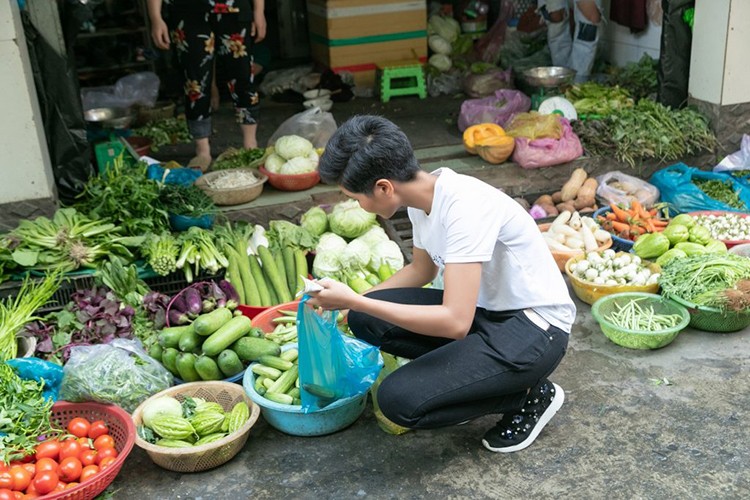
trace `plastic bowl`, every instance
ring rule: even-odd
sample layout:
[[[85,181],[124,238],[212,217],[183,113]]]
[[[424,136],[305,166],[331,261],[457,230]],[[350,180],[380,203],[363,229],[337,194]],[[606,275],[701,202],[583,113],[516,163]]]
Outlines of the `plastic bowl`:
[[[750,325],[750,311],[744,312],[731,312],[723,311],[717,308],[696,305],[678,297],[669,296],[671,300],[687,308],[690,315],[690,326],[696,329],[716,333],[728,333],[743,330]]]
[[[742,217],[750,217],[750,214],[735,212],[722,211],[714,210],[716,211],[707,210],[705,211],[697,211],[687,213],[692,216],[703,215],[723,215],[729,213]],[[738,245],[749,244],[750,240],[720,240],[725,244],[728,250]]]
[[[568,260],[565,266],[565,271],[570,280],[574,292],[579,299],[588,304],[592,304],[602,298],[613,294],[624,293],[639,293],[656,294],[659,289],[658,283],[649,285],[599,285],[584,281],[575,276],[571,270],[571,266],[586,257],[584,255],[579,255]],[[661,267],[657,264],[653,263],[649,263],[649,269],[652,273],[661,272]],[[617,256],[628,252],[617,252]],[[649,261],[643,261],[644,263]]]
[[[729,253],[746,257],[750,257],[750,243],[743,243],[732,246],[729,250]]]
[[[261,329],[265,333],[271,332],[276,326],[272,319],[282,316],[281,311],[297,311],[299,304],[299,300],[298,300],[266,308],[252,319],[253,326]]]
[[[260,307],[245,305],[238,305],[237,309],[245,316],[252,320],[260,314],[265,311],[269,309],[269,307]]]
[[[213,225],[215,217],[213,214],[209,214],[198,217],[193,217],[169,213],[169,219],[170,227],[175,231],[185,231],[192,227],[197,227],[205,229],[211,229]]]
[[[282,191],[300,191],[308,189],[314,186],[320,182],[320,177],[317,170],[308,173],[293,175],[276,174],[268,172],[263,165],[258,169],[262,174],[268,178],[268,183],[275,188]]]
[[[558,251],[550,249],[560,271],[565,272],[566,264],[571,258],[585,255],[583,250],[578,250],[567,252]],[[611,240],[596,249],[596,251],[603,251],[611,247],[613,243]],[[551,223],[545,223],[537,225],[541,232],[546,232],[549,227],[550,227]]]
[[[620,237],[610,232],[612,236],[613,244],[611,248],[617,251],[622,251],[629,252],[632,248],[635,241]],[[600,216],[605,217],[607,213],[611,212],[611,208],[607,206],[600,208],[594,212],[593,217],[598,224],[598,217]],[[676,216],[679,212],[670,207],[668,210],[670,217]]]
[[[291,435],[308,437],[313,436],[320,436],[333,433],[343,429],[354,423],[364,411],[367,398],[367,393],[352,397],[338,400],[323,409],[308,413],[303,413],[301,405],[284,405],[265,399],[254,390],[255,376],[251,369],[247,369],[243,381],[243,386],[250,399],[259,406],[264,419],[273,427],[280,431]],[[297,344],[286,344],[282,349],[296,348]]]
[[[632,292],[626,292],[606,296],[596,301],[592,308],[592,314],[598,322],[601,329],[605,336],[618,345],[632,349],[658,349],[671,343],[690,321],[690,315],[687,309],[681,305],[657,294]],[[641,307],[653,307],[654,312],[658,314],[677,314],[682,317],[676,326],[655,332],[628,329],[616,325],[606,318],[610,313],[636,299],[640,299]]]

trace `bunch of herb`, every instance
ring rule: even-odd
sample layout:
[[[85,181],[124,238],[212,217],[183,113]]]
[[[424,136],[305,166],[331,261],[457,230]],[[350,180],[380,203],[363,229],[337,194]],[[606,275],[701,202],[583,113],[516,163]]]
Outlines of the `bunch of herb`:
[[[597,115],[606,116],[634,106],[634,102],[628,91],[618,86],[609,86],[594,82],[588,82],[574,85],[565,91],[565,96],[574,106],[579,114],[588,115]]]
[[[48,275],[39,282],[34,282],[28,277],[24,280],[16,298],[10,297],[0,301],[0,361],[5,361],[17,357],[17,344],[16,337],[26,325],[37,319],[35,315],[36,311],[50,299],[61,283],[61,273],[57,272]]]
[[[140,162],[132,167],[125,167],[122,155],[115,159],[108,170],[103,174],[90,179],[75,206],[82,212],[86,213],[93,218],[105,218],[122,227],[125,235],[140,236],[150,232],[158,232],[169,227],[168,215],[159,202],[160,194],[160,185],[147,177],[147,164]]]
[[[711,198],[724,203],[734,208],[741,210],[746,210],[747,208],[744,202],[742,201],[729,180],[724,181],[717,179],[694,179],[693,183],[707,195]]]
[[[214,162],[211,168],[215,171],[220,170],[238,168],[254,167],[258,165],[260,161],[264,158],[266,150],[263,148],[250,148],[248,149],[239,149],[226,152],[221,158]]]
[[[132,339],[134,335],[132,324],[135,313],[134,308],[121,302],[112,291],[105,287],[96,287],[76,292],[72,295],[71,300],[61,311],[49,314],[40,322],[35,322],[26,327],[24,335],[37,337],[36,356],[60,364],[67,362],[72,347],[82,345],[106,344],[117,338]]]
[[[169,118],[165,119],[152,121],[142,127],[133,130],[134,135],[145,137],[151,139],[152,143],[151,147],[153,151],[158,151],[161,146],[190,142],[192,138],[187,126],[187,121],[182,118]]]
[[[658,68],[658,60],[651,58],[648,54],[644,54],[638,62],[632,62],[620,68],[614,68],[612,78],[613,83],[629,90],[634,99],[648,98],[656,94],[658,86],[657,70]]]
[[[743,178],[749,175],[750,175],[750,169],[743,169],[739,170],[735,170],[726,172],[728,173],[734,177],[739,178]]]
[[[128,247],[136,247],[142,243],[143,237],[126,237],[122,235],[122,230],[106,219],[88,216],[72,208],[58,209],[52,219],[43,216],[32,220],[22,220],[17,227],[5,236],[0,244],[0,253],[8,268],[20,268],[44,271],[58,269],[67,272],[82,268],[95,268],[102,260],[106,260],[112,255],[119,256],[129,261],[135,258]]]
[[[191,217],[199,217],[216,213],[217,209],[213,201],[205,192],[195,185],[165,184],[161,187],[160,199],[163,209],[169,213]]]
[[[21,379],[10,366],[5,363],[0,363],[0,463],[8,463],[15,460],[19,460],[33,453],[39,438],[43,436],[47,437],[59,434],[59,430],[54,429],[50,421],[51,408],[54,403],[52,399],[47,399],[43,396],[44,382],[39,382]]]

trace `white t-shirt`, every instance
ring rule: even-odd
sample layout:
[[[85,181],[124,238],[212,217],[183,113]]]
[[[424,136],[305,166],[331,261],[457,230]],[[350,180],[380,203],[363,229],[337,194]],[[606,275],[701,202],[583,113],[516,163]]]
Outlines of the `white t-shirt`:
[[[437,176],[430,215],[421,210],[409,208],[408,213],[413,226],[413,245],[427,252],[438,267],[443,270],[444,264],[482,262],[482,274],[477,306],[493,311],[532,309],[549,323],[567,332],[571,330],[576,311],[564,280],[532,217],[514,200],[499,190],[476,178],[459,174],[445,167],[432,173]]]

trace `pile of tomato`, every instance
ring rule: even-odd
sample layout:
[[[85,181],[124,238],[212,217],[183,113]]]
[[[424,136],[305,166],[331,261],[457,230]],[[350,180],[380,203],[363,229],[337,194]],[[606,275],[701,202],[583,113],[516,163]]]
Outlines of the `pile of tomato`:
[[[99,472],[113,465],[118,455],[113,438],[105,422],[100,420],[92,422],[78,416],[69,422],[66,436],[41,442],[36,446],[34,455],[28,456],[24,460],[7,464],[0,462],[0,500],[15,500],[37,498],[72,488],[95,477]]]

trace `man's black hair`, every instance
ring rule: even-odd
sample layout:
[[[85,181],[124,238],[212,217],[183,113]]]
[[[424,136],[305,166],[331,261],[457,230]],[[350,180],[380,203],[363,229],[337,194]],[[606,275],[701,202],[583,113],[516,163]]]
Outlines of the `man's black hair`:
[[[376,180],[385,179],[401,182],[413,180],[420,168],[408,138],[394,123],[382,117],[370,115],[360,115],[351,118],[340,126],[330,139],[320,160],[318,169],[323,183],[340,185],[350,192],[368,194],[372,193]]]

